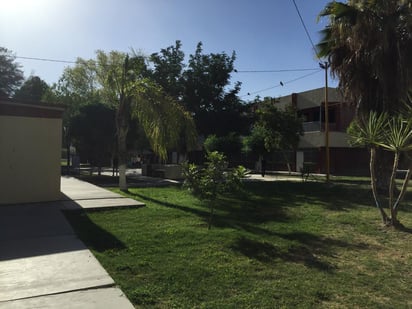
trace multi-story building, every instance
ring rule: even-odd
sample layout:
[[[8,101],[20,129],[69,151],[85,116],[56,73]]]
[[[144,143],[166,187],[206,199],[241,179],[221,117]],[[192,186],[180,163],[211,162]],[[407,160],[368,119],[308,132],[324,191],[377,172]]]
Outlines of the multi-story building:
[[[275,104],[281,108],[291,104],[296,108],[299,114],[303,116],[304,120],[303,126],[304,134],[300,139],[299,145],[296,151],[295,162],[296,171],[300,171],[306,164],[312,167],[314,172],[326,173],[326,149],[325,126],[325,88],[319,88],[303,92],[296,93],[278,98]],[[348,136],[346,131],[355,114],[355,105],[345,101],[337,89],[328,87],[329,148],[330,158],[330,173],[338,175],[364,174],[368,172],[368,154],[366,149],[351,147],[348,142]]]

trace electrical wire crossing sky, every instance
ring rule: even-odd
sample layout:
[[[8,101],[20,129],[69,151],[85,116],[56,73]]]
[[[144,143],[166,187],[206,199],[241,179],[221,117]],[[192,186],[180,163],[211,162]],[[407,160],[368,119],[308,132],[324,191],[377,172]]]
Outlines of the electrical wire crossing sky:
[[[277,97],[316,88],[324,87],[324,77],[314,48],[320,38],[319,33],[327,24],[328,20],[317,21],[317,17],[329,1],[325,0],[308,1],[302,0],[215,0],[203,1],[181,0],[37,0],[2,1],[2,9],[0,13],[0,46],[12,50],[25,73],[25,78],[35,74],[50,84],[57,82],[65,67],[73,66],[78,57],[86,59],[94,58],[96,50],[129,52],[133,49],[141,51],[148,55],[174,44],[176,40],[181,40],[187,63],[189,55],[194,53],[198,42],[202,41],[204,53],[236,53],[235,70],[231,76],[232,87],[237,80],[242,83],[239,95],[245,101],[254,99],[255,95]],[[337,81],[331,80],[329,86],[336,86]]]

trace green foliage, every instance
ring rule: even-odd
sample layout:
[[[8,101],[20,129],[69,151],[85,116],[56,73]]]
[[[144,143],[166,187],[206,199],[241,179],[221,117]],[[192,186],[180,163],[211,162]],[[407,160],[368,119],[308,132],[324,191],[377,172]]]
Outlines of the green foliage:
[[[348,133],[350,137],[350,142],[354,145],[367,145],[370,149],[370,162],[371,186],[375,202],[381,213],[384,224],[399,225],[397,217],[398,208],[406,192],[411,175],[411,163],[403,181],[402,189],[398,192],[398,197],[394,200],[396,174],[398,167],[401,153],[412,150],[412,122],[410,118],[408,119],[401,115],[390,117],[385,113],[379,115],[375,112],[371,112],[369,116],[354,120],[348,128]],[[390,213],[390,218],[385,212],[382,207],[377,193],[376,186],[377,179],[375,173],[375,152],[378,147],[393,152],[394,156],[391,175],[389,182],[389,188],[388,197]]]
[[[202,43],[198,43],[195,53],[189,56],[189,60],[187,66],[184,62],[185,55],[180,41],[176,41],[175,45],[170,46],[157,53],[152,54],[149,59],[153,67],[150,73],[151,78],[164,89],[164,91],[193,115],[199,134],[206,136],[214,134],[218,136],[226,136],[231,132],[246,133],[245,129],[248,128],[248,120],[245,114],[247,110],[237,95],[240,89],[240,83],[236,83],[232,89],[229,88],[231,83],[230,78],[234,69],[235,53],[229,56],[225,53],[204,54]]]
[[[154,53],[150,56],[150,60],[153,64],[153,69],[151,73],[152,79],[163,88],[165,92],[177,101],[182,96],[184,89],[184,82],[182,77],[184,66],[185,66],[183,62],[185,57],[184,53],[181,49],[182,45],[178,39],[175,43],[175,46],[170,46],[162,50],[158,53]]]
[[[210,210],[209,230],[211,226],[214,209],[214,203],[218,195],[239,190],[241,186],[241,179],[245,177],[247,172],[245,168],[241,166],[229,171],[227,169],[228,164],[226,160],[225,155],[216,151],[207,153],[205,167],[201,168],[193,164],[185,164],[183,167],[183,171],[185,179],[184,186],[195,196],[202,200],[208,201]]]
[[[211,152],[216,151],[223,153],[229,158],[234,155],[239,154],[241,151],[242,146],[242,142],[239,136],[236,133],[232,132],[227,135],[219,137],[213,134],[208,136],[204,142],[204,147],[207,152]]]
[[[15,93],[13,97],[13,98],[17,99],[28,100],[36,102],[40,102],[44,96],[49,90],[49,87],[47,83],[39,77],[37,76],[30,76],[23,84]]]
[[[217,53],[203,54],[203,44],[199,42],[194,54],[190,55],[187,69],[183,72],[182,79],[184,86],[184,91],[181,101],[185,108],[193,114],[199,134],[205,136],[215,134],[218,136],[224,136],[232,132],[243,133],[248,126],[246,117],[243,114],[245,107],[241,104],[238,94],[240,90],[240,83],[236,82],[231,90],[229,87],[231,74],[234,70],[234,63],[236,56],[234,52],[230,56],[225,53]]]
[[[10,50],[0,46],[0,96],[11,97],[21,84],[24,79],[23,73],[21,67],[19,63],[15,62],[15,57]]]
[[[261,156],[276,150],[281,151],[289,171],[291,173],[291,166],[289,157],[285,151],[294,150],[297,148],[301,134],[303,136],[303,119],[298,116],[296,109],[292,106],[288,106],[283,109],[278,108],[271,100],[260,101],[260,99],[256,98],[255,102],[258,106],[256,113],[257,120],[253,126],[249,136],[246,137],[243,141],[243,151],[247,153],[253,152]]]
[[[322,33],[322,37],[318,46],[318,54],[322,57],[326,57],[329,61],[332,74],[339,79],[339,84],[347,99],[358,104],[360,112],[366,114],[370,111],[375,110],[381,112],[395,113],[406,97],[412,81],[412,38],[409,34],[412,30],[412,6],[409,0],[377,0],[375,1],[349,1],[345,3],[336,1],[328,3],[318,17],[328,17],[328,22]]]
[[[302,128],[303,119],[297,115],[296,109],[293,106],[289,105],[283,110],[279,109],[275,105],[268,101],[264,101],[260,106],[257,112],[258,119],[257,124],[265,129],[265,133],[264,141],[265,147],[268,152],[275,150],[293,150],[297,148],[301,134],[303,136],[303,126]]]
[[[248,153],[255,153],[261,155],[268,153],[268,151],[265,145],[265,137],[270,136],[270,132],[263,126],[258,124],[255,124],[252,128],[250,135],[246,136],[243,140],[243,152]]]
[[[348,127],[347,132],[350,138],[349,143],[353,146],[362,146],[375,147],[376,145],[384,140],[384,134],[385,134],[388,121],[388,115],[384,113],[380,114],[375,112],[371,112],[368,117],[363,116],[351,122],[350,126]]]

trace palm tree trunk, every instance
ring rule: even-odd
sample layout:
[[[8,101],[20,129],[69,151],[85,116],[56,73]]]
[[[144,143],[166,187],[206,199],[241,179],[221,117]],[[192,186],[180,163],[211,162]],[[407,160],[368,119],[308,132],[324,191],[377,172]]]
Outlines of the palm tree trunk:
[[[379,198],[377,190],[377,184],[375,172],[376,149],[375,147],[371,147],[370,152],[370,167],[371,185],[373,196],[375,203],[376,206],[379,210],[381,214],[382,220],[384,224],[388,224],[387,223],[389,219],[387,215],[381,206],[379,200]]]
[[[118,131],[118,158],[119,178],[119,189],[123,191],[127,191],[128,187],[127,186],[126,174],[127,156],[126,139],[127,131],[123,128],[119,128]]]
[[[403,199],[405,194],[406,194],[410,178],[411,178],[412,174],[412,162],[411,162],[407,172],[404,179],[401,190],[399,194],[397,199],[394,204],[393,209],[395,216],[396,218],[397,216],[398,210],[400,203]]]
[[[398,223],[397,216],[394,207],[394,192],[396,184],[395,185],[396,176],[396,172],[398,167],[399,161],[399,152],[395,152],[394,157],[392,171],[390,179],[389,190],[389,206],[391,217],[391,221],[392,225],[397,225]]]
[[[128,191],[126,176],[127,156],[127,147],[126,140],[129,126],[128,125],[128,114],[130,107],[126,99],[120,97],[116,118],[117,139],[118,145],[118,156],[119,178],[119,189],[123,191]]]
[[[378,193],[387,195],[386,194],[389,190],[390,179],[392,171],[391,167],[392,165],[392,160],[391,153],[382,149],[377,149],[375,158],[376,174],[376,179],[377,183],[376,184]]]

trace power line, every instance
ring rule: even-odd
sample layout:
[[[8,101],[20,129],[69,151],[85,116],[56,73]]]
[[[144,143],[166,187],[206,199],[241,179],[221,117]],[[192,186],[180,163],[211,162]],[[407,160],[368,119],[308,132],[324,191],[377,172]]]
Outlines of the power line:
[[[66,63],[74,64],[77,62],[73,61],[63,60],[53,59],[43,58],[29,57],[17,56],[14,58],[30,60],[42,61],[49,62]]]
[[[290,72],[311,71],[315,71],[310,73],[288,81],[284,82],[279,82],[281,84],[270,87],[249,93],[246,95],[241,96],[241,98],[244,97],[262,92],[270,90],[275,88],[280,87],[293,82],[307,77],[313,75],[317,73],[322,70],[315,68],[304,68],[300,69],[291,69],[269,70],[233,70],[237,73],[275,73]],[[78,63],[74,61],[62,60],[58,59],[40,58],[34,57],[16,56],[16,58],[21,59],[41,61],[47,62],[64,63],[75,64]]]
[[[299,9],[297,5],[295,0],[292,0],[292,1],[294,5],[301,22],[303,27],[310,42],[314,51],[315,52],[318,59],[320,58],[318,54],[317,50],[312,40],[308,30],[303,19]]]
[[[272,73],[289,72],[293,72],[310,71],[314,71],[319,69],[317,68],[303,68],[299,69],[287,69],[269,70],[234,70],[235,73]]]
[[[241,96],[241,98],[259,93],[263,92],[280,87],[285,86],[283,85],[289,84],[296,81],[310,76],[320,72],[321,71],[323,71],[323,69],[316,69],[316,71],[314,72],[309,73],[291,80],[289,80],[285,82],[281,82],[277,85],[263,89],[252,92],[250,92],[245,95]]]

